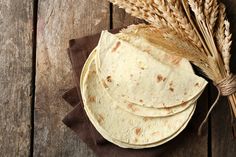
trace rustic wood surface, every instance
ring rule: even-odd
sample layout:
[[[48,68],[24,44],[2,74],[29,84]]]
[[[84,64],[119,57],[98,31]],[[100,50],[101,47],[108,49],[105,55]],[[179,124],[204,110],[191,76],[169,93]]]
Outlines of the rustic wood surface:
[[[29,156],[30,152],[31,119],[31,90],[32,68],[32,35],[33,7],[33,3],[27,0],[15,1],[8,1],[0,0],[0,92],[0,156],[9,157],[16,157],[14,156],[22,157]]]
[[[69,39],[76,38],[95,33],[109,28],[109,3],[105,0],[100,1],[94,0],[72,0],[68,1],[58,0],[50,1],[44,0],[40,0],[38,4],[38,16],[37,39],[37,46],[36,91],[35,114],[34,155],[38,157],[57,156],[85,156],[92,157],[94,156],[92,152],[84,143],[80,141],[78,137],[64,125],[61,121],[63,118],[72,108],[67,105],[61,98],[62,94],[75,84],[72,80],[71,69],[66,51]]]
[[[141,21],[132,17],[117,7],[111,5],[105,0],[67,0],[69,1],[57,0],[50,1],[44,0],[26,0],[16,1],[12,0],[8,1],[0,0],[0,90],[0,156],[13,157],[25,157],[29,156],[44,157],[95,157],[95,154],[69,129],[60,122],[63,118],[72,108],[62,100],[61,95],[74,85],[71,68],[66,51],[69,39],[81,37],[99,32],[104,29],[123,27],[133,23],[137,23]],[[224,97],[216,107],[209,122],[209,129],[205,128],[205,134],[201,137],[196,136],[196,134],[185,134],[193,138],[183,139],[181,144],[177,145],[175,149],[165,153],[167,157],[186,157],[190,156],[197,157],[232,157],[236,156],[236,142],[231,133],[229,110],[227,110],[227,101]],[[214,100],[216,91],[210,87],[210,92],[207,88],[198,104],[198,108],[193,118],[200,123],[209,104]],[[227,6],[227,12],[231,23],[234,41],[236,40],[236,0],[222,0]],[[232,70],[236,73],[236,54],[233,54],[233,59]],[[197,125],[190,124],[186,129],[197,130]],[[236,52],[236,44],[233,44],[233,48],[232,52]],[[34,35],[35,30],[38,36]],[[33,26],[36,21],[37,25]]]

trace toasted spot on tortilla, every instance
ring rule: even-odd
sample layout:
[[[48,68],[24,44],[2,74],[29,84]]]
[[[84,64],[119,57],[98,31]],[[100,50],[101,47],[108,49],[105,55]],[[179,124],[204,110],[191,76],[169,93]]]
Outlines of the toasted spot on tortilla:
[[[157,76],[157,82],[159,82],[163,80],[163,76],[159,74]]]
[[[184,95],[187,95],[187,92],[184,92]]]
[[[199,86],[199,83],[197,83],[196,82],[195,87]]]
[[[181,106],[183,106],[183,107],[187,105],[187,102],[183,101],[182,100]]]
[[[144,101],[141,99],[138,101],[142,103]]]
[[[96,70],[94,70],[93,69],[92,74],[96,74]]]
[[[100,123],[104,121],[104,116],[103,118],[102,114],[98,114],[98,122]]]
[[[106,77],[107,82],[112,82],[111,77],[112,76],[107,76],[107,79]]]
[[[134,143],[137,143],[138,141],[138,139],[136,137],[134,140]]]
[[[114,47],[113,46],[112,52],[115,52],[119,47],[121,43],[119,40]]]
[[[130,74],[130,77],[133,77],[133,74]]]
[[[137,82],[136,84],[138,87],[139,83],[139,82]]]
[[[173,85],[173,81],[172,80],[169,84],[169,86],[172,86]]]
[[[96,102],[96,97],[94,96],[89,96],[89,101],[92,102]]]
[[[141,128],[136,128],[135,131],[135,133],[138,137],[141,133]]]
[[[119,86],[121,85],[117,84],[115,85]]]
[[[135,112],[139,110],[131,103],[130,102],[127,106],[127,108],[133,110],[131,111]]]
[[[174,88],[170,87],[169,90],[172,92],[174,92]]]
[[[143,119],[145,122],[152,119],[151,117],[143,117]]]

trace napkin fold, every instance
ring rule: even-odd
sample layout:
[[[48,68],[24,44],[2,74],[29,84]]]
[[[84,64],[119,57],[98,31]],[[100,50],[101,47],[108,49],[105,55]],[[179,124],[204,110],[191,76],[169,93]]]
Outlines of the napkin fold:
[[[187,128],[181,133],[177,137],[163,145],[157,147],[145,149],[137,149],[139,150],[131,149],[127,149],[121,148],[111,143],[103,138],[97,131],[93,126],[89,120],[83,108],[83,104],[81,96],[79,87],[80,83],[80,77],[81,71],[86,60],[91,51],[95,48],[98,42],[101,33],[89,36],[78,39],[73,39],[69,41],[68,53],[72,66],[76,86],[68,91],[63,95],[64,100],[68,102],[74,109],[64,117],[63,122],[64,124],[75,132],[95,153],[99,157],[156,157],[160,156],[162,157],[169,156],[178,148],[184,145],[183,140],[184,137],[185,141],[191,141],[191,136],[196,136],[197,128],[200,122],[199,117],[194,116]],[[198,108],[198,115],[200,112],[204,115],[204,112],[201,111],[205,111],[204,106]],[[110,31],[113,33],[117,32],[119,29]],[[204,97],[203,100],[207,100]]]

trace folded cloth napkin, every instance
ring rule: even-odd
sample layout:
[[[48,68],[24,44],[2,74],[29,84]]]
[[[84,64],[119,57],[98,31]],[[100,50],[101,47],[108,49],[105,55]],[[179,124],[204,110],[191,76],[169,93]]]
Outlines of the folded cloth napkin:
[[[92,50],[97,45],[100,35],[101,34],[95,34],[97,35],[88,36],[78,39],[70,40],[69,45],[68,52],[69,56],[72,66],[76,87],[66,92],[62,97],[74,108],[71,112],[67,114],[63,120],[64,124],[74,131],[95,153],[97,156],[102,157],[145,157],[172,156],[175,151],[179,148],[183,150],[183,146],[187,149],[186,145],[190,144],[192,141],[192,137],[197,135],[197,128],[200,122],[199,115],[201,112],[204,116],[206,109],[205,105],[200,105],[195,113],[195,115],[188,126],[182,133],[172,140],[165,144],[157,147],[152,148],[135,150],[133,149],[127,149],[121,148],[111,143],[103,138],[97,131],[93,126],[89,120],[83,108],[83,103],[81,98],[79,85],[80,85],[79,81],[82,68],[88,56]],[[201,99],[206,101],[206,97]],[[111,32],[118,32],[115,30]]]

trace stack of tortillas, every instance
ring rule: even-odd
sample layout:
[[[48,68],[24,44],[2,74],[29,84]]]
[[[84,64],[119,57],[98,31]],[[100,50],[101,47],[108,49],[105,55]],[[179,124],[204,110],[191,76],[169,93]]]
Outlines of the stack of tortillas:
[[[152,147],[160,145],[176,137],[186,126],[194,113],[196,106],[196,101],[203,91],[207,83],[204,79],[194,74],[191,65],[187,60],[168,54],[162,49],[156,47],[140,36],[131,36],[125,33],[112,34],[103,30],[98,45],[89,56],[85,64],[81,75],[80,86],[84,104],[84,108],[89,119],[100,134],[109,141],[121,147],[139,149]]]

